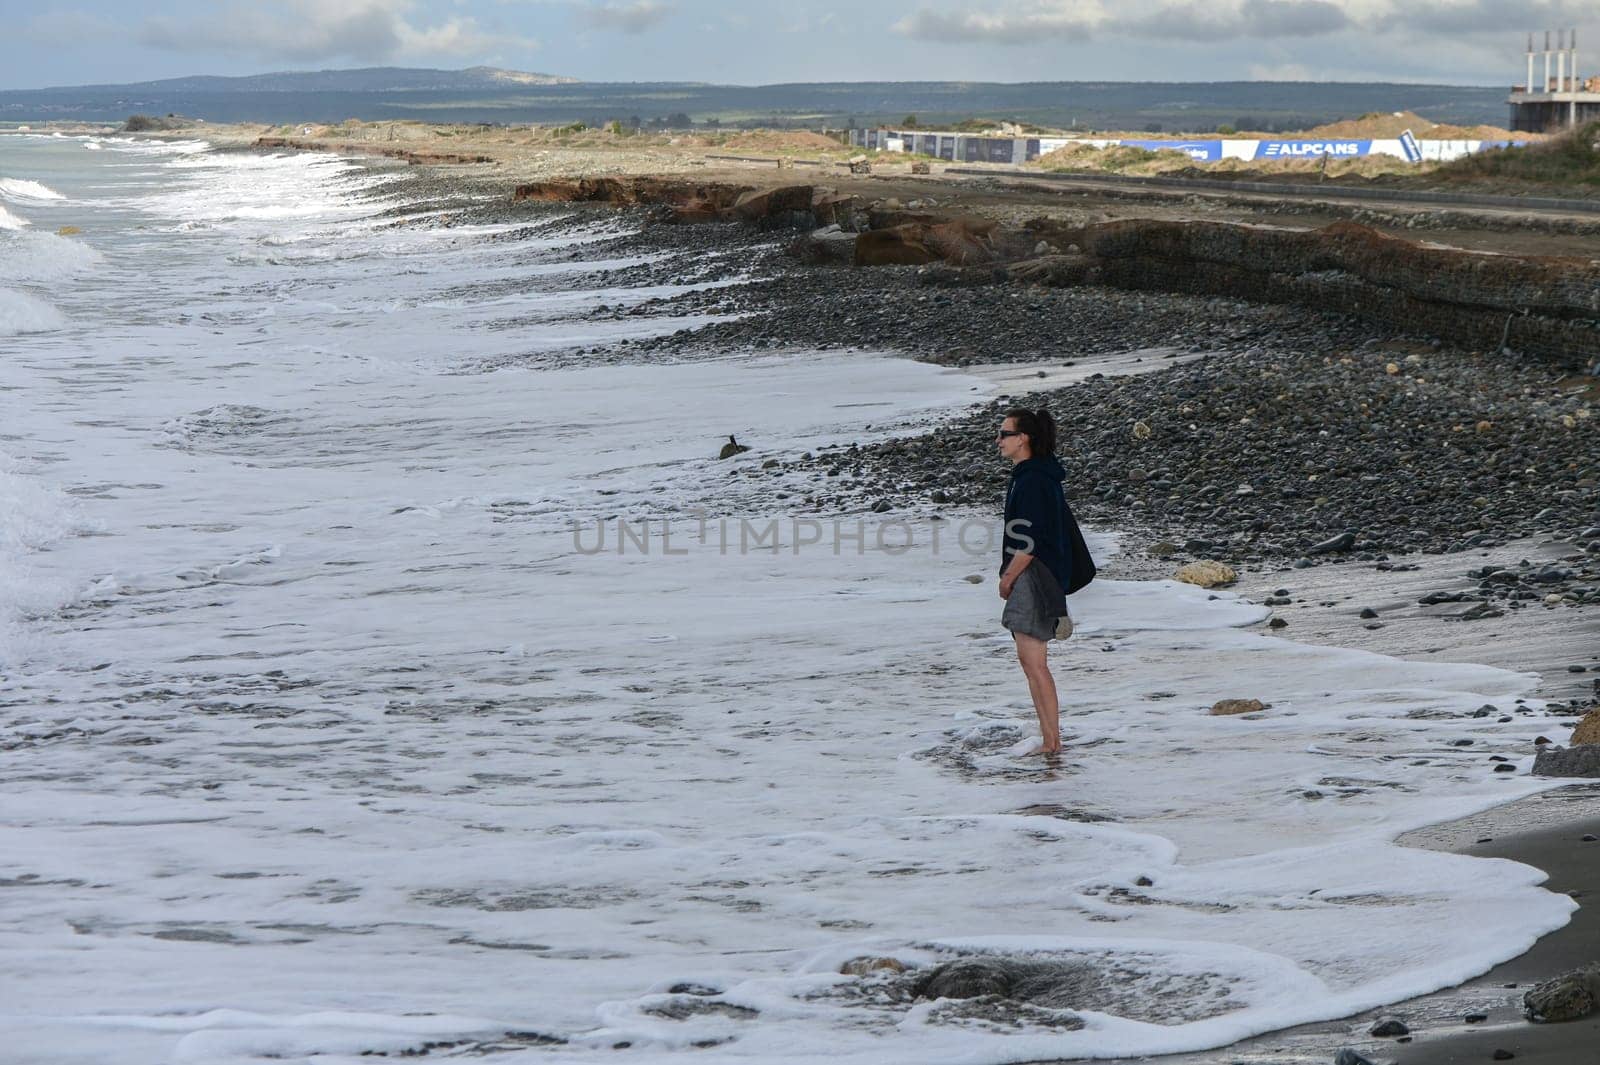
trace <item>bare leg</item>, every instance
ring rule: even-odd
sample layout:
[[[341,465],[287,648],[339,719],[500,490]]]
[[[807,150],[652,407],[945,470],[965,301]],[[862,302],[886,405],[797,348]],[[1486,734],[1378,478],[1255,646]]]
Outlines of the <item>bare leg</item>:
[[[1043,753],[1058,753],[1061,749],[1059,730],[1059,712],[1057,690],[1047,663],[1047,642],[1019,633],[1013,633],[1019,660],[1027,680],[1031,696],[1039,722]]]

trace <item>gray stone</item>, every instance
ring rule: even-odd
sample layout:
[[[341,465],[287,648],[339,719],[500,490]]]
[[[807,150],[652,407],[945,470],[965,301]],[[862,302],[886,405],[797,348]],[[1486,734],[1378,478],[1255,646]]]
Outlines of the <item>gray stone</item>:
[[[1229,698],[1218,701],[1211,707],[1209,714],[1213,716],[1227,716],[1260,712],[1267,709],[1267,705],[1258,699]]]
[[[1532,771],[1533,776],[1558,777],[1600,778],[1600,745],[1593,744],[1570,747],[1561,747],[1551,744],[1539,747]]]
[[[1410,1029],[1403,1021],[1393,1017],[1387,1017],[1380,1020],[1369,1029],[1369,1034],[1375,1037],[1386,1038],[1391,1038],[1410,1034]]]
[[[1097,992],[1097,986],[1104,982],[1103,974],[1084,962],[1048,962],[998,957],[993,958],[971,957],[940,964],[919,977],[913,988],[914,997],[921,999],[967,999],[992,996],[1054,1009],[1074,1009]]]
[[[962,959],[935,967],[920,983],[917,989],[917,997],[932,999],[946,998],[961,999],[989,995],[1005,998],[1010,996],[1016,982],[1014,972],[1002,964],[984,959]]]
[[[711,997],[721,994],[721,990],[707,985],[691,982],[675,984],[669,988],[669,994],[680,995],[692,995],[706,997]]]
[[[754,1019],[760,1012],[752,1008],[691,995],[644,1007],[642,1011],[647,1014],[673,1020],[686,1020],[694,1016],[718,1015],[741,1020]]]
[[[1308,554],[1321,554],[1348,551],[1354,546],[1356,539],[1356,533],[1347,531],[1317,544],[1308,549]]]
[[[860,956],[846,961],[840,966],[839,971],[843,975],[866,976],[879,971],[902,973],[908,968],[897,959],[884,956]]]
[[[1372,1061],[1349,1047],[1339,1049],[1334,1059],[1334,1065],[1376,1065]]]

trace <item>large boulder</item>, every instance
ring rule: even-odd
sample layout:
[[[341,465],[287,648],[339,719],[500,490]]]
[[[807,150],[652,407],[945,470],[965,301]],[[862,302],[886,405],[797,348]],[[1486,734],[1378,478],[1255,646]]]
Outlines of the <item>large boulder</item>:
[[[1176,571],[1174,580],[1204,588],[1210,588],[1232,583],[1237,579],[1237,573],[1233,568],[1223,563],[1211,560],[1199,560],[1185,565]]]
[[[956,219],[927,226],[923,242],[949,264],[961,266],[992,262],[996,256],[993,235],[998,223],[987,220]]]
[[[854,261],[857,234],[844,231],[837,225],[829,225],[797,239],[786,248],[788,254],[804,262],[815,264],[848,264]]]
[[[1600,778],[1600,744],[1586,744],[1565,748],[1553,745],[1541,746],[1536,755],[1531,775],[1546,777]]]
[[[1215,703],[1208,712],[1214,716],[1228,716],[1260,712],[1267,709],[1267,705],[1257,699],[1223,699]]]
[[[761,225],[809,225],[812,215],[813,187],[809,185],[796,185],[770,189],[752,190],[740,195],[732,206],[731,215],[741,221]]]
[[[854,248],[854,266],[922,265],[938,261],[941,257],[925,241],[925,227],[915,224],[908,224],[884,229],[873,229],[859,235]]]
[[[1555,979],[1538,984],[1524,995],[1524,1006],[1528,1018],[1534,1022],[1549,1023],[1577,1020],[1590,1016],[1600,1007],[1600,967],[1592,967],[1567,973]]]
[[[1600,707],[1596,707],[1588,712],[1584,718],[1577,725],[1569,742],[1573,746],[1600,744]]]
[[[814,222],[819,227],[833,225],[854,228],[855,198],[850,195],[818,190],[814,195],[811,207]]]

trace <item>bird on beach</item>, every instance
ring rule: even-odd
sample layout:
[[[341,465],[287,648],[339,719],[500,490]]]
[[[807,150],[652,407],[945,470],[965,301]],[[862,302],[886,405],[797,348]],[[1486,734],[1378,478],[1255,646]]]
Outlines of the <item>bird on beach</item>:
[[[734,435],[730,434],[728,443],[723,446],[719,454],[719,459],[727,459],[751,449],[746,445],[742,445],[737,442]]]

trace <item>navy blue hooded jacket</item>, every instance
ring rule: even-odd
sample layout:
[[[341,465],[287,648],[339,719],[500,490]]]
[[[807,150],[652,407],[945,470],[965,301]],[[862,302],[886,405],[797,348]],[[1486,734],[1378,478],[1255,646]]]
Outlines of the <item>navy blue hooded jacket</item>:
[[[1005,533],[1001,564],[1002,574],[1016,553],[1032,555],[1036,564],[1044,564],[1056,580],[1058,590],[1069,586],[1071,554],[1065,527],[1066,507],[1062,483],[1067,473],[1054,455],[1029,458],[1013,465],[1008,484],[1004,511]],[[1057,617],[1067,614],[1065,594],[1061,593],[1059,602],[1051,604]]]

